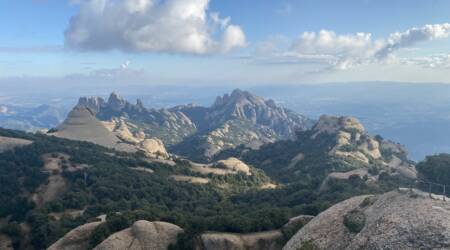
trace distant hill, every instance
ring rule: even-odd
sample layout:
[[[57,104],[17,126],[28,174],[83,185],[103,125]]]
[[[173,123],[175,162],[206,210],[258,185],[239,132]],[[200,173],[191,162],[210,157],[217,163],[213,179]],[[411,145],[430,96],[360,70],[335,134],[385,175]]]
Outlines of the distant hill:
[[[66,114],[66,110],[60,107],[47,105],[41,105],[33,107],[26,107],[10,105],[0,105],[0,127],[23,130],[28,131],[47,130],[49,128],[57,126],[64,119]]]

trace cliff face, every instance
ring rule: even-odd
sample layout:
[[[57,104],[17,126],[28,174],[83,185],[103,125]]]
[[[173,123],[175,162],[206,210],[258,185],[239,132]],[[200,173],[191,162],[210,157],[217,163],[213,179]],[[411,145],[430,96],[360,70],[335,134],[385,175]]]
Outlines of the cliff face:
[[[402,191],[394,191],[378,196],[361,196],[352,198],[335,205],[320,214],[295,234],[282,249],[287,250],[293,250],[308,246],[314,249],[375,249],[448,249],[450,245],[450,202],[429,198],[427,194],[416,190],[411,193],[407,190]]]

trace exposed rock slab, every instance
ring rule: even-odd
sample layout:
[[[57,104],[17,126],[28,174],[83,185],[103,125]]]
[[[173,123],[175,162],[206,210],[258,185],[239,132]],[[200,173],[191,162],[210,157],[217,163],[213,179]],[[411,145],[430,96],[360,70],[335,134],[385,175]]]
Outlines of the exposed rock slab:
[[[412,194],[407,192],[393,191],[380,196],[372,203],[365,202],[366,196],[358,196],[339,203],[320,214],[299,231],[282,249],[288,250],[301,248],[305,244],[311,244],[320,249],[421,249],[450,249],[450,202],[429,198],[421,192],[416,191]],[[352,233],[344,224],[343,217],[351,211],[360,211],[365,217],[365,223],[359,233]]]
[[[182,233],[183,231],[180,227],[166,222],[150,222],[141,220],[136,222],[129,228],[116,233],[110,236],[96,247],[93,249],[98,250],[164,250],[168,249],[169,245],[176,243],[178,234]]]
[[[277,250],[281,249],[283,240],[283,233],[279,230],[274,230],[272,231],[261,232],[255,233],[243,234],[211,232],[202,234],[197,240],[195,247],[196,250],[258,250],[262,249],[267,250]]]
[[[88,249],[89,245],[89,239],[94,230],[104,222],[94,222],[85,224],[76,228],[72,230],[48,248],[47,250],[83,250]]]

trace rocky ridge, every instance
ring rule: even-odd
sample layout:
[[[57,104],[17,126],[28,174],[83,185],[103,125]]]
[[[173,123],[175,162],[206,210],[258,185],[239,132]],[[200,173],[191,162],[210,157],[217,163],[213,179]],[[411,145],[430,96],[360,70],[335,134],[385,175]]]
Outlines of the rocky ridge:
[[[78,105],[88,107],[100,121],[109,122],[116,120],[122,121],[132,133],[144,132],[148,136],[158,138],[175,153],[192,158],[196,157],[201,160],[211,160],[212,156],[224,149],[231,148],[244,144],[255,149],[262,145],[280,139],[292,139],[296,131],[308,128],[311,124],[310,120],[303,116],[284,108],[277,106],[273,100],[266,100],[248,92],[236,89],[232,93],[217,98],[214,104],[210,107],[201,107],[190,105],[183,105],[168,109],[162,109],[158,110],[145,108],[141,100],[137,100],[136,104],[132,104],[113,92],[106,101],[99,97],[83,97],[79,99]]]

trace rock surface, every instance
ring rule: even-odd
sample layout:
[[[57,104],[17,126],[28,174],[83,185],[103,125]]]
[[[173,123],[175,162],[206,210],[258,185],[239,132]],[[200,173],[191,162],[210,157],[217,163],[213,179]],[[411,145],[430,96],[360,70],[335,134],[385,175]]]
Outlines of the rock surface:
[[[247,175],[251,175],[250,167],[246,164],[238,159],[233,157],[230,157],[229,159],[223,160],[218,161],[216,164],[219,167],[224,167],[224,168],[232,170],[232,171],[241,172],[245,173]]]
[[[78,227],[72,230],[63,237],[49,247],[47,250],[83,250],[88,249],[89,245],[89,239],[92,233],[99,225],[104,222],[93,222]]]
[[[66,120],[57,128],[57,132],[53,133],[55,136],[73,140],[86,141],[101,145],[110,148],[114,148],[119,149],[125,151],[133,151],[133,147],[125,145],[119,145],[120,139],[112,133],[99,121],[95,117],[94,113],[89,108],[82,106],[77,106],[70,112]]]
[[[157,138],[152,138],[148,139],[144,139],[140,144],[140,146],[150,157],[155,158],[160,158],[165,159],[169,158],[169,156],[168,152],[167,152],[163,142]]]
[[[282,249],[287,250],[298,249],[305,245],[314,246],[318,249],[411,249],[450,249],[450,202],[429,198],[427,194],[414,189],[413,194],[407,192],[393,191],[379,196],[368,203],[369,196],[360,196],[349,199],[333,206],[320,214],[295,234]],[[363,227],[359,233],[351,232],[344,223],[344,216],[355,211],[363,214],[365,218]]]
[[[137,221],[129,228],[113,234],[106,239],[96,247],[93,249],[98,250],[164,250],[168,249],[169,245],[176,243],[178,234],[182,233],[183,231],[180,227],[166,222],[159,222]]]
[[[277,250],[281,249],[283,240],[283,235],[280,230],[275,230],[273,231],[262,232],[256,233],[242,234],[228,233],[218,233],[214,232],[202,234],[197,240],[195,246],[195,250],[262,250],[260,249],[269,250]]]

